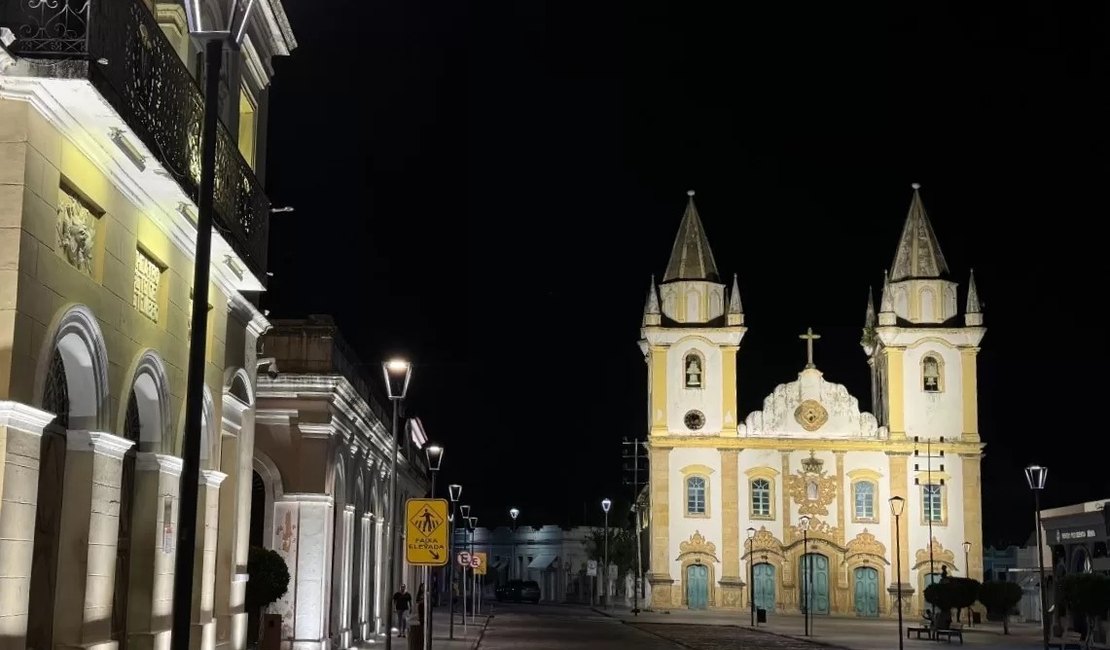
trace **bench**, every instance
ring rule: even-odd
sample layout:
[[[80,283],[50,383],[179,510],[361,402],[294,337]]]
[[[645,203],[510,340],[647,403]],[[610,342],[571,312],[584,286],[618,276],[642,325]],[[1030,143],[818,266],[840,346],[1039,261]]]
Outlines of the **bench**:
[[[917,634],[917,639],[921,639],[922,634],[926,634],[928,638],[932,638],[932,628],[928,626],[911,626],[906,629],[906,636],[909,640],[911,632]]]
[[[962,626],[953,625],[953,627],[946,629],[938,629],[934,631],[934,635],[935,640],[940,641],[942,637],[950,644],[954,637],[959,639],[961,646],[963,643],[962,630]]]
[[[1047,647],[1050,649],[1055,648],[1059,650],[1082,650],[1082,646],[1083,640],[1081,635],[1075,632],[1068,632],[1061,637],[1050,640]]]

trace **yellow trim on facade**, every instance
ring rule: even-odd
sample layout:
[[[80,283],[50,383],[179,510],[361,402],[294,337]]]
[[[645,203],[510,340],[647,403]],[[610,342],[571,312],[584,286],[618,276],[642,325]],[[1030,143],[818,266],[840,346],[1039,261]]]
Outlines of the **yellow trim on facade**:
[[[904,362],[904,350],[899,348],[889,348],[883,348],[886,355],[886,374],[887,386],[885,391],[887,398],[889,428],[892,440],[905,439],[906,435],[905,421]]]
[[[973,456],[963,456],[961,460],[963,477],[962,485],[963,495],[963,517],[964,537],[971,545],[971,551],[968,555],[969,565],[966,569],[969,577],[981,581],[983,577],[983,549],[981,497],[981,456],[977,454]]]
[[[722,580],[740,577],[739,488],[738,484],[739,458],[739,450],[725,449],[720,452],[722,491]]]
[[[978,348],[960,348],[962,373],[962,402],[963,420],[962,424],[964,441],[975,442],[980,441],[978,425],[977,380],[977,356]]]
[[[684,476],[693,474],[702,475],[706,477],[716,472],[715,470],[703,464],[691,464],[680,469],[679,472]]]
[[[748,483],[748,504],[749,518],[753,520],[775,520],[777,515],[776,511],[777,477],[778,473],[775,469],[764,466],[749,469],[745,472]],[[755,512],[754,503],[754,491],[753,482],[760,479],[767,480],[769,485],[769,514],[760,514]]]
[[[949,490],[947,485],[941,485],[937,481],[931,484],[940,489],[941,506],[940,519],[931,521],[932,527],[946,527],[949,521],[948,512],[948,502]],[[926,510],[924,506],[925,500],[925,489],[930,483],[922,482],[915,486],[917,493],[917,497],[921,505],[920,512],[920,525],[929,527],[930,523],[926,515]]]
[[[650,377],[651,390],[650,397],[650,406],[651,436],[665,435],[668,429],[667,424],[667,347],[661,346],[650,346],[649,351]]]
[[[654,576],[669,579],[670,558],[669,553],[669,489],[670,467],[669,463],[670,449],[656,447],[653,443],[650,449],[650,467],[651,549],[651,561],[650,570]],[[669,587],[665,596],[669,597]]]
[[[912,440],[874,439],[870,440],[850,439],[826,439],[761,437],[681,436],[660,436],[652,440],[652,446],[671,448],[704,448],[777,450],[785,452],[803,451],[807,453],[812,450],[819,452],[854,451],[872,451],[912,453],[915,447]],[[945,442],[933,444],[932,449],[937,451],[944,450],[946,454],[979,453],[981,444],[946,438]]]
[[[708,474],[698,472],[688,473],[683,469],[683,510],[685,518],[696,519],[706,519],[711,518],[711,483]],[[692,513],[689,509],[689,484],[691,479],[701,479],[704,483],[704,511],[701,513]]]
[[[917,469],[914,474],[914,479],[917,484],[924,485],[929,483],[938,484],[945,484],[951,481],[951,475],[944,471],[934,470],[930,472],[922,469]],[[918,463],[919,468],[922,464]]]
[[[909,496],[907,492],[907,472],[909,455],[905,453],[890,453],[888,457],[890,480],[891,497],[898,496],[905,500],[905,505],[909,505]],[[892,516],[890,522],[891,530],[890,539],[897,537],[899,546],[899,560],[901,568],[901,573],[898,577],[898,582],[908,584],[909,566],[909,545],[908,534],[910,523],[904,511],[902,516],[897,519]]]
[[[867,468],[860,468],[847,472],[847,476],[852,480],[865,479],[870,479],[876,481],[881,480],[883,476],[881,473],[873,469]]]
[[[856,523],[879,523],[882,502],[881,497],[879,474],[871,470],[862,470],[866,475],[858,475],[851,478],[848,497],[851,501],[851,522]],[[856,507],[856,488],[857,484],[870,484],[873,490],[872,511],[870,517],[859,517]],[[855,470],[850,474],[859,474],[861,470]]]

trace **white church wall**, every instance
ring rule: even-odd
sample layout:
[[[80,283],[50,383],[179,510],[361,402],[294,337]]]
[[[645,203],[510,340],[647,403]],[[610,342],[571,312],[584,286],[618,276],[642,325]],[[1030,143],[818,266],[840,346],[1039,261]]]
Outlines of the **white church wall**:
[[[678,580],[681,573],[681,563],[674,560],[680,553],[679,546],[698,532],[717,547],[717,558],[721,559],[722,541],[721,510],[722,501],[720,453],[717,449],[677,448],[671,452],[672,479],[669,486],[669,513],[670,517],[669,556],[672,564],[671,575]],[[707,516],[687,516],[686,477],[690,473],[708,477]],[[721,568],[719,563],[713,573],[719,577]]]
[[[906,432],[909,437],[936,438],[943,436],[955,438],[962,434],[963,383],[960,351],[939,338],[928,338],[906,349],[904,360],[904,384],[906,388],[905,411],[905,422]],[[928,355],[937,358],[941,361],[941,375],[940,390],[936,392],[923,391],[923,361]]]
[[[689,336],[679,340],[672,345],[667,355],[668,393],[667,425],[670,431],[693,435],[704,434],[716,434],[722,429],[723,421],[721,390],[723,379],[722,367],[723,361],[721,352],[717,345],[699,336]],[[702,388],[685,388],[686,356],[692,351],[698,353],[704,363],[702,370]],[[705,425],[697,431],[690,431],[684,422],[685,414],[692,410],[700,411],[705,417]]]
[[[888,456],[880,451],[861,451],[844,453],[844,476],[841,490],[845,503],[844,540],[848,542],[864,531],[869,533],[885,546],[889,557],[893,557],[894,547],[891,524],[892,517],[888,500],[892,496]],[[873,502],[873,516],[871,520],[856,519],[855,496],[852,484],[857,481],[873,480],[876,486]]]

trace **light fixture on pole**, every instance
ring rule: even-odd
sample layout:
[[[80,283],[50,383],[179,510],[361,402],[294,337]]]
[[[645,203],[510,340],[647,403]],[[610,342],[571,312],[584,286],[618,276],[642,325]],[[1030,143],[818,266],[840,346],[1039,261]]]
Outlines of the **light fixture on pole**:
[[[472,623],[478,611],[479,596],[477,587],[478,581],[477,573],[472,570],[471,578],[472,582],[472,606],[471,611]],[[475,515],[468,517],[468,527],[470,534],[470,543],[469,547],[471,558],[474,554],[474,540],[476,531],[478,524],[478,519]]]
[[[509,513],[512,521],[511,536],[511,541],[512,553],[510,557],[509,579],[514,579],[513,575],[516,571],[517,559],[516,560],[515,541],[516,522],[520,513],[519,509],[514,507],[509,509]]]
[[[897,606],[898,614],[898,630],[899,650],[903,650],[903,612],[901,570],[900,539],[900,517],[904,511],[905,501],[901,496],[893,496],[888,500],[892,513],[895,518],[895,545],[896,567]]]
[[[970,574],[969,557],[971,546],[971,542],[965,541],[962,546],[965,553],[965,577],[970,578]]]
[[[461,496],[462,486],[458,484],[452,484],[448,486],[449,497],[451,504],[451,514],[450,519],[451,525],[450,532],[450,547],[448,567],[448,581],[450,618],[449,625],[449,638],[453,640],[454,609],[455,605],[454,576],[454,567],[456,560],[454,551],[456,520],[456,509],[457,503]]]
[[[751,626],[755,628],[756,622],[756,609],[754,587],[754,580],[753,545],[754,538],[756,531],[754,527],[749,527],[747,530],[749,573],[749,596],[751,616]]]
[[[468,608],[467,591],[467,572],[469,568],[468,564],[462,564],[460,577],[462,605],[462,616],[465,632],[467,621],[466,616]],[[471,506],[465,504],[458,507],[461,518],[463,533],[462,545],[464,549],[469,549],[468,540],[468,533],[470,526],[470,515]],[[467,552],[469,556],[469,550]]]
[[[424,595],[422,632],[424,641],[423,646],[424,650],[430,650],[432,635],[432,593],[431,566],[423,566]],[[430,490],[430,498],[435,499],[436,475],[440,470],[444,454],[443,447],[433,444],[429,444],[425,448],[427,467],[431,475]],[[450,556],[447,561],[450,563]]]
[[[803,540],[801,559],[803,575],[802,580],[802,603],[804,623],[804,636],[810,636],[810,619],[809,615],[810,607],[810,586],[809,582],[810,568],[810,560],[808,556],[808,528],[810,521],[809,516],[802,516],[799,520],[799,526],[802,530]]]
[[[397,458],[399,451],[399,410],[401,402],[405,399],[411,378],[412,366],[407,360],[394,359],[383,363],[383,374],[388,397],[392,404],[392,439],[389,499],[389,516],[390,535],[387,552],[388,562],[388,590],[394,590],[397,549],[397,542],[401,536],[398,526],[398,513],[399,505],[397,497]],[[392,646],[393,600],[390,596],[387,600],[386,612],[387,632],[385,646],[386,650],[391,650]]]
[[[1025,469],[1025,474],[1029,487],[1034,495],[1036,519],[1037,552],[1039,573],[1038,577],[1041,606],[1041,622],[1044,650],[1048,650],[1049,644],[1049,627],[1045,582],[1045,571],[1044,567],[1040,497],[1040,493],[1045,488],[1048,468],[1037,465],[1031,465]]]
[[[209,278],[211,259],[211,240],[215,207],[215,185],[220,79],[224,43],[237,50],[245,35],[255,0],[230,0],[226,20],[205,21],[197,2],[185,2],[188,31],[204,48],[204,114],[201,137],[201,151],[196,244],[193,273],[191,323],[185,404],[185,424],[182,447],[182,466],[173,594],[173,617],[171,643],[172,650],[186,650],[191,647],[192,612],[199,478],[200,450],[202,434],[209,297]]]
[[[603,606],[608,609],[609,603],[609,573],[608,550],[609,543],[608,520],[608,515],[611,505],[611,499],[604,498],[601,503],[604,514],[604,565],[602,573],[603,577]]]

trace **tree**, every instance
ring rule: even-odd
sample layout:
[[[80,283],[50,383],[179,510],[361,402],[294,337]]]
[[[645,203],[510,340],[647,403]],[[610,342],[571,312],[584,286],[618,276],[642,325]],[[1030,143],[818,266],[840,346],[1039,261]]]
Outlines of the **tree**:
[[[287,590],[290,580],[290,576],[286,562],[276,551],[259,547],[251,547],[249,551],[248,564],[248,573],[249,577],[245,595],[246,601],[245,606],[249,612],[259,612],[283,596]]]
[[[1004,634],[1008,634],[1008,621],[1010,612],[1021,600],[1023,593],[1021,586],[1013,582],[998,582],[990,581],[982,584],[979,589],[978,600],[990,613],[1001,614]]]
[[[1063,607],[1075,615],[1083,617],[1087,625],[1086,643],[1089,649],[1093,638],[1098,619],[1105,617],[1110,607],[1110,578],[1101,574],[1069,574],[1060,581],[1060,592],[1063,598]]]
[[[636,546],[635,531],[610,527],[608,530],[609,534],[609,544],[608,548],[609,562],[617,567],[619,575],[636,569]],[[587,540],[587,550],[589,559],[597,560],[600,564],[604,562],[605,548],[605,531],[602,527],[591,530]]]

